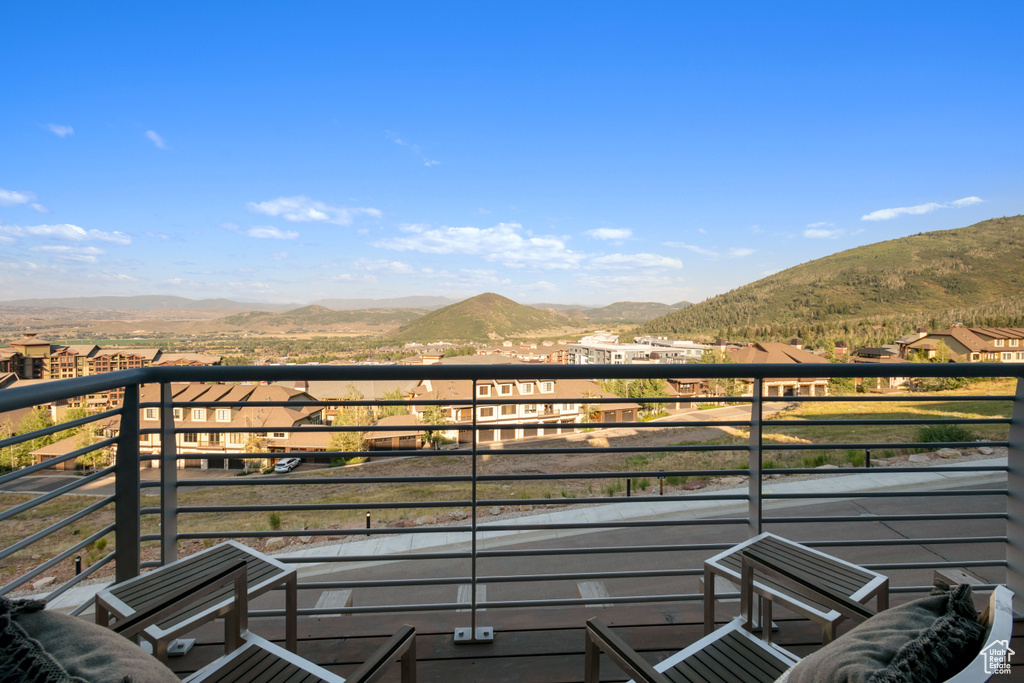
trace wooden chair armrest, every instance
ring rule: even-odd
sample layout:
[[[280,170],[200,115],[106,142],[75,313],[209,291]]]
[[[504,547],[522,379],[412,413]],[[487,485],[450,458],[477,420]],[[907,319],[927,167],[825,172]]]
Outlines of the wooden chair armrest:
[[[240,560],[210,575],[203,576],[172,593],[165,599],[159,603],[118,622],[111,630],[128,638],[134,637],[150,626],[163,620],[218,591],[230,583],[234,584],[234,602],[231,609],[236,612],[234,619],[235,631],[239,631],[237,613],[245,613],[247,609],[247,566],[245,560]],[[240,633],[234,633],[235,642],[232,649],[240,644]]]
[[[595,617],[586,622],[585,667],[585,683],[600,683],[599,661],[602,650],[623,672],[628,674],[636,681],[643,683],[672,683],[667,677],[657,671],[622,639]]]
[[[367,660],[350,676],[346,678],[346,683],[371,683],[379,679],[387,670],[390,664],[397,658],[401,657],[401,683],[416,683],[416,663],[415,628],[409,625],[403,625],[391,638],[375,651],[373,655]]]
[[[742,566],[741,599],[744,605],[750,605],[752,598],[752,589],[753,571],[763,575],[783,585],[788,589],[801,596],[815,601],[833,610],[837,611],[845,617],[858,622],[864,621],[876,613],[846,596],[814,583],[801,576],[778,565],[768,558],[754,550],[744,549],[742,553]]]

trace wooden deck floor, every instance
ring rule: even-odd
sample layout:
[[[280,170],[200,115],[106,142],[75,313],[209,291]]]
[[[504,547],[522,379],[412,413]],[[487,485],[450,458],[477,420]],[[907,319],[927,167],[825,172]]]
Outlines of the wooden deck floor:
[[[660,661],[703,635],[701,604],[663,604],[603,608],[579,607],[481,612],[478,625],[495,627],[493,643],[454,645],[453,633],[457,626],[469,626],[468,613],[410,613],[404,620],[390,615],[364,615],[318,618],[299,618],[299,654],[343,676],[351,673],[401,623],[409,623],[417,628],[418,679],[423,683],[460,683],[491,681],[514,681],[534,683],[579,683],[583,678],[584,622],[592,616],[602,619],[652,662]],[[821,632],[813,623],[776,609],[777,642],[800,657],[820,648]],[[171,666],[181,675],[192,671],[221,654],[223,646],[222,632],[218,623],[197,631],[198,644],[187,656],[171,659]],[[253,631],[282,644],[285,636],[282,619],[256,619],[249,625]],[[1024,653],[1024,619],[1016,623],[1012,650]],[[602,663],[602,680],[622,682],[626,678],[610,664]],[[1024,681],[1024,666],[1015,666],[1012,676],[1001,676],[999,681]],[[398,681],[397,668],[385,680]]]

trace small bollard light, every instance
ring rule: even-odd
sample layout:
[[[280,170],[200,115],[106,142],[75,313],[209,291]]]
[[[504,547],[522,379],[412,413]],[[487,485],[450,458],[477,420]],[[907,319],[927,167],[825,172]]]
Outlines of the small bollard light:
[[[626,497],[631,497],[631,478],[627,478],[626,481]]]
[[[82,560],[81,555],[75,555],[75,576],[81,574],[82,568]]]
[[[663,474],[664,470],[660,470],[659,481],[659,495],[664,496],[664,484],[665,478]]]
[[[370,529],[371,527],[371,513],[367,510],[366,517],[366,529]]]
[[[865,466],[868,468],[872,467],[871,466],[871,452],[870,448],[866,448],[865,450],[866,456],[866,461]]]

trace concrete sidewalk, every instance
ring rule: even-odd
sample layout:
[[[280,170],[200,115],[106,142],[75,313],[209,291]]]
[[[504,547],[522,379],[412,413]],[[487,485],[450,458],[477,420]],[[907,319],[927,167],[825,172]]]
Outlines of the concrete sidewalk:
[[[613,524],[624,521],[638,521],[670,517],[676,520],[746,516],[747,500],[644,501],[621,499],[617,502],[587,504],[587,499],[582,499],[571,509],[540,513],[517,518],[479,523],[478,549],[487,549],[603,531],[605,529],[556,529],[488,531],[488,527],[525,523],[541,525]],[[1001,484],[1006,481],[1006,472],[930,472],[927,466],[918,471],[905,473],[888,472],[883,467],[876,472],[811,478],[798,475],[787,480],[774,480],[765,483],[763,490],[765,494],[812,493],[828,494],[830,500],[842,500],[857,492],[910,491],[938,490],[981,485]],[[333,557],[338,560],[301,566],[298,573],[301,578],[401,561],[403,553],[427,552],[445,547],[465,549],[471,546],[470,532],[409,533],[386,535],[327,546],[320,546],[276,554],[277,558]],[[69,610],[89,600],[106,585],[97,583],[73,588],[49,604],[50,609]],[[765,500],[763,508],[769,510],[820,504],[824,499]],[[970,462],[969,466],[1007,466],[1007,457]],[[718,495],[747,495],[747,486],[709,492]],[[372,561],[345,561],[345,557],[374,556],[381,559]]]

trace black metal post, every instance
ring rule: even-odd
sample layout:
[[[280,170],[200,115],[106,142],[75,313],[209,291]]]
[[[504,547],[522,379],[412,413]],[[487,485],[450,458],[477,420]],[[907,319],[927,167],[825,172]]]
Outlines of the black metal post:
[[[115,464],[116,468],[115,487],[116,504],[115,511],[115,559],[116,563],[115,581],[119,583],[139,575],[141,562],[140,539],[141,528],[140,513],[139,402],[139,384],[129,384],[124,387],[124,397],[121,409]]]
[[[866,455],[866,459],[865,466],[868,468],[872,467],[871,466],[871,450],[872,449],[869,448],[865,449]]]
[[[631,478],[626,477],[626,497],[631,497]]]
[[[75,555],[75,576],[80,575],[82,570],[82,559],[81,555]]]

